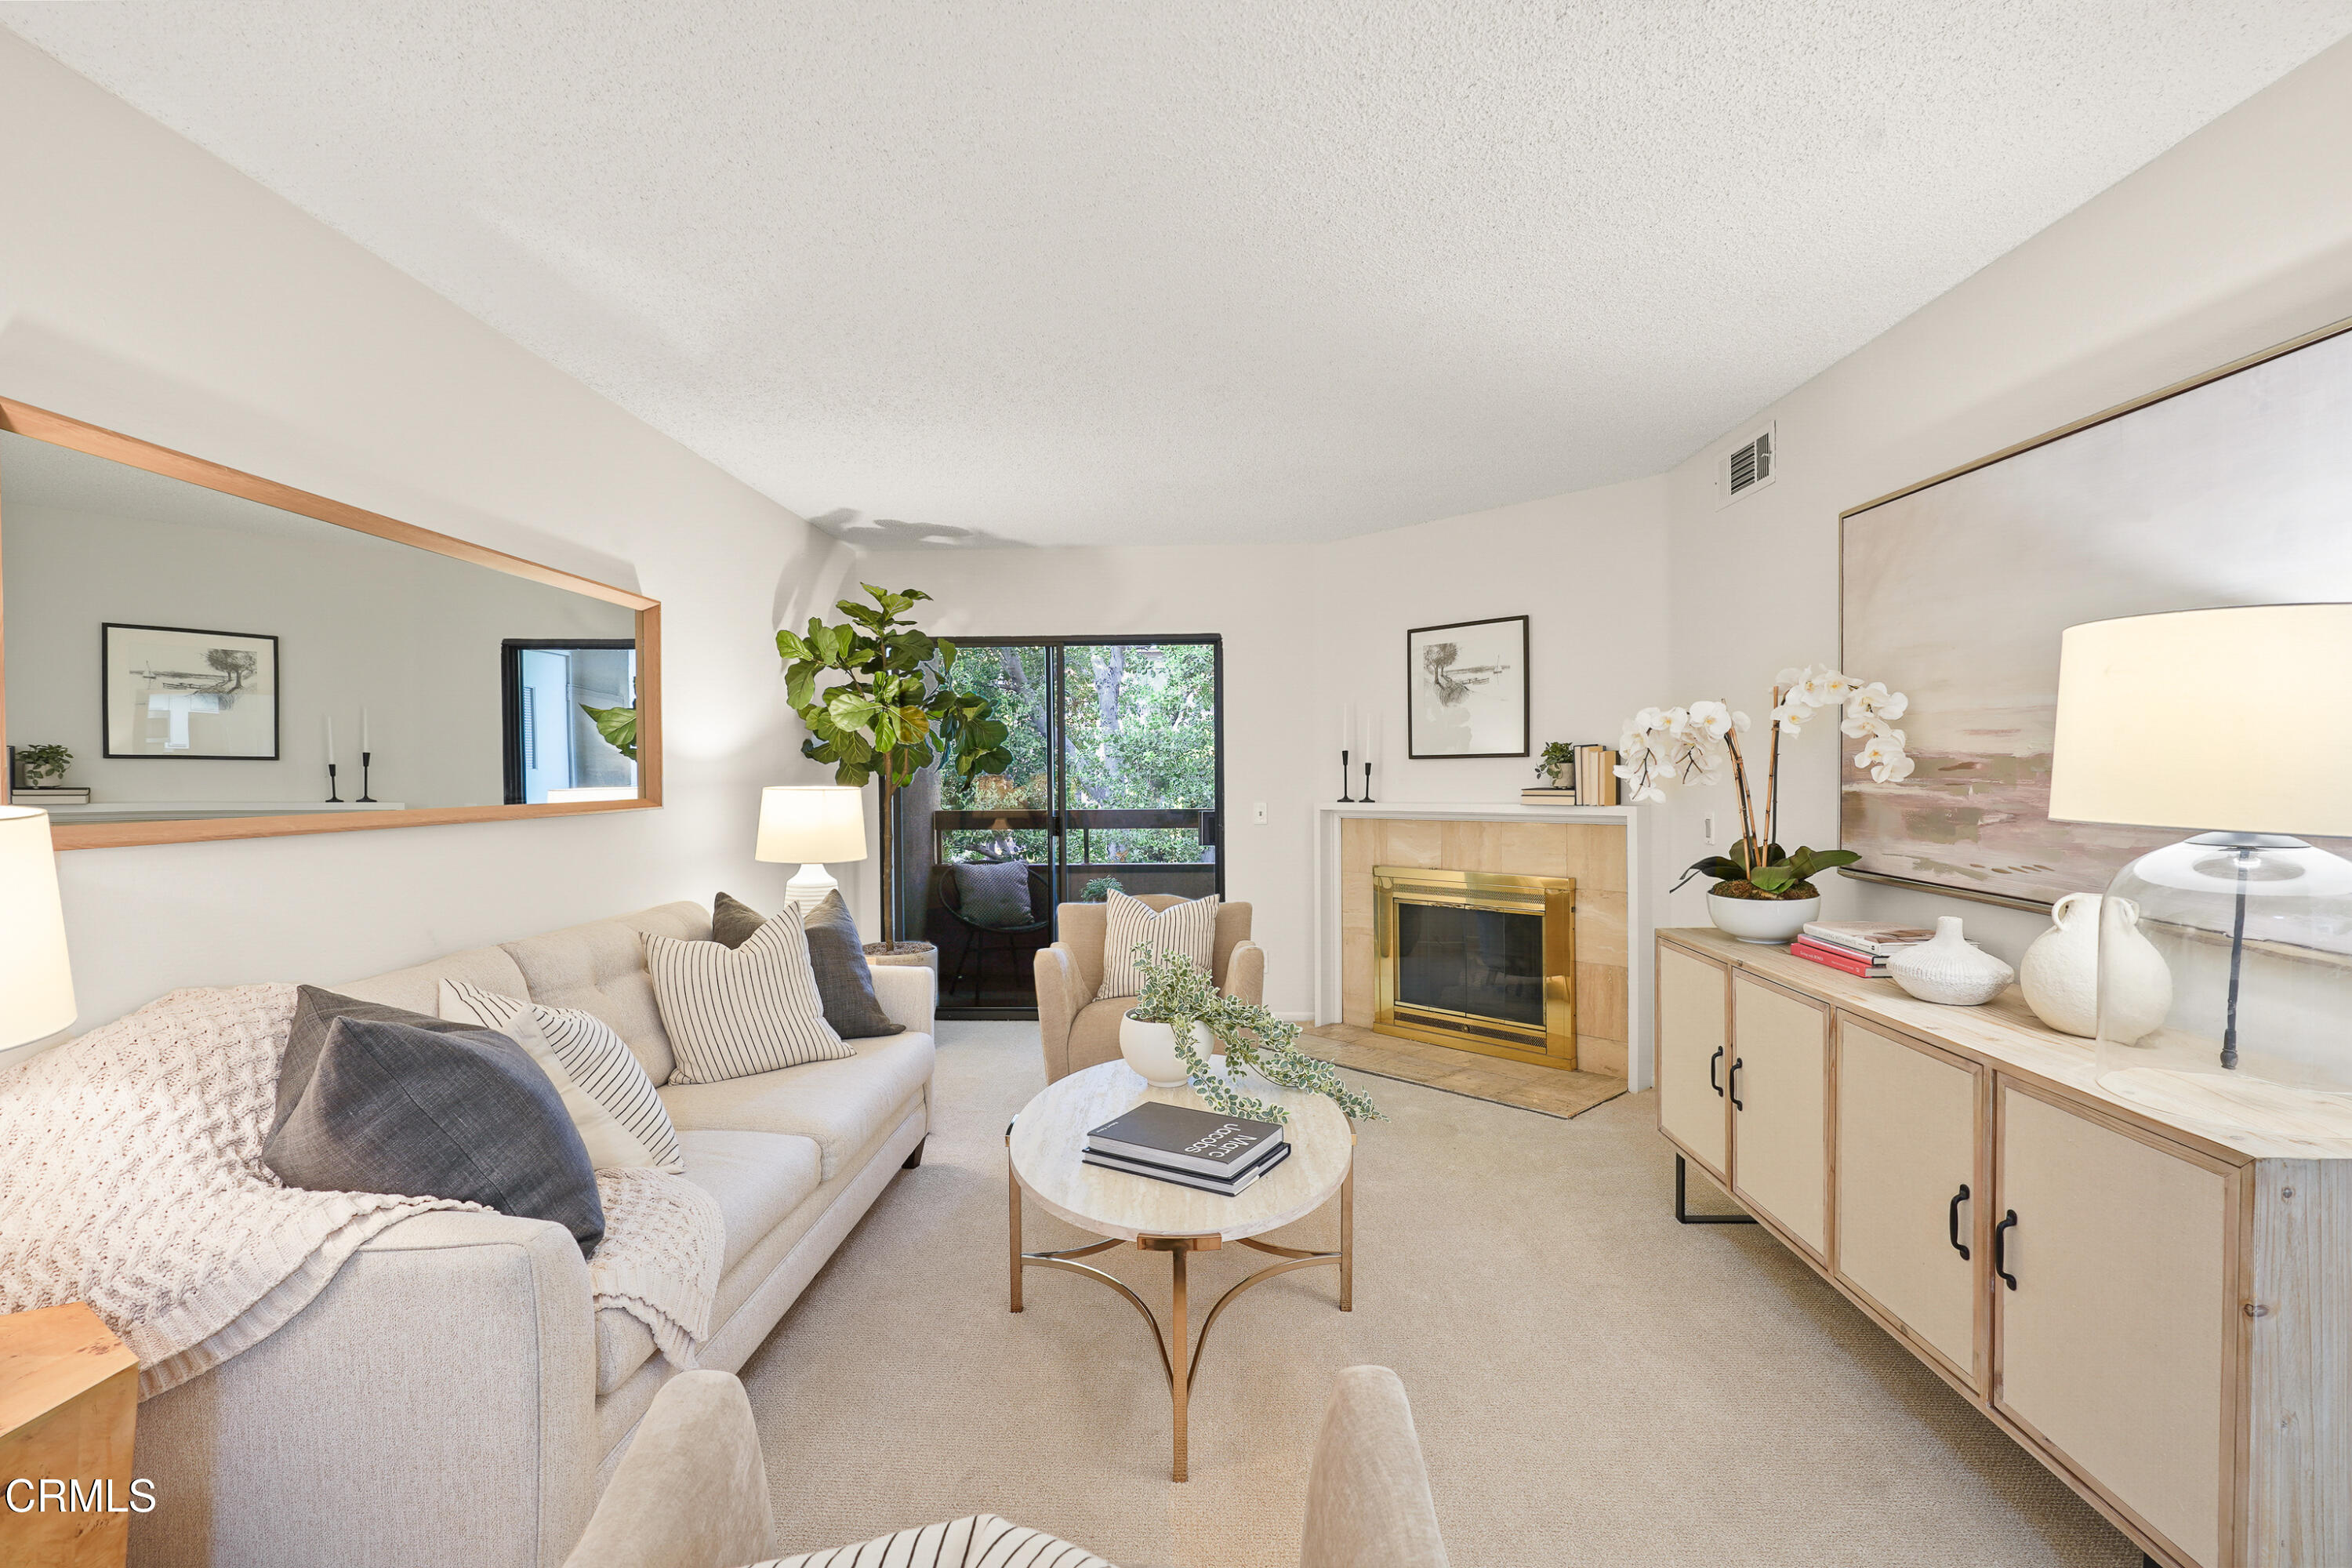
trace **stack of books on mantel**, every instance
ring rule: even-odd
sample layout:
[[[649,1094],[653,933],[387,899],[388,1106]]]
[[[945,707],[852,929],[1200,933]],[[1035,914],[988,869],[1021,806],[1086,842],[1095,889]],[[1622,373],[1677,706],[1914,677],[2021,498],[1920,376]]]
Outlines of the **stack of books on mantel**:
[[[1932,939],[1932,931],[1880,922],[1808,922],[1790,946],[1790,954],[1849,973],[1870,978],[1886,978],[1888,957],[1899,948]]]
[[[1148,1101],[1089,1131],[1083,1156],[1085,1163],[1228,1195],[1238,1194],[1284,1161],[1291,1151],[1279,1124],[1220,1115],[1187,1107]]]
[[[1570,785],[1529,787],[1522,791],[1523,803],[1533,805],[1612,805],[1619,804],[1619,783],[1613,772],[1619,759],[1617,752],[1594,742],[1574,745]]]
[[[42,806],[90,804],[90,789],[86,786],[46,785],[42,786],[16,786],[9,791],[9,801],[12,805]]]

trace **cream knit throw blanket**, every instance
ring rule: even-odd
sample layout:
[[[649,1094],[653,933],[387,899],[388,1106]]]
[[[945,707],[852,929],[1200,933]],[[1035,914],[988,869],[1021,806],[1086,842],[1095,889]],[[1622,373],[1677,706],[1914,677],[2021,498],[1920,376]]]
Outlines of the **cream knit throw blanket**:
[[[260,1161],[297,995],[292,984],[182,990],[0,1075],[0,1312],[86,1300],[140,1358],[142,1398],[151,1397],[236,1355],[282,1326],[323,1289],[350,1254],[382,1230],[421,1212],[480,1208],[449,1200],[285,1188]],[[686,1180],[649,1168],[600,1173],[607,1230],[586,1273],[597,1308],[616,1308],[645,1323],[673,1363],[689,1370],[708,1329],[723,1254],[723,1226],[715,1199]]]

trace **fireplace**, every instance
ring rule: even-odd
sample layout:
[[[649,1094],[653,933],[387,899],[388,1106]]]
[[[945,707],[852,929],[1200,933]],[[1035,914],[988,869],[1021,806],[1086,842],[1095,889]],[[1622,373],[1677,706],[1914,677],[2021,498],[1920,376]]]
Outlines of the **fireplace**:
[[[1574,879],[1389,866],[1373,867],[1376,1032],[1566,1069],[1577,1067],[1574,982]]]

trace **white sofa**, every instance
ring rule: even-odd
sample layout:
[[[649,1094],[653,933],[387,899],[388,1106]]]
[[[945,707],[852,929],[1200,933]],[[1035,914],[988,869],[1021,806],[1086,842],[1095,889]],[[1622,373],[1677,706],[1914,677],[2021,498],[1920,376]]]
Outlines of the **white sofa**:
[[[578,1538],[631,1435],[673,1370],[634,1318],[592,1308],[585,1261],[562,1226],[496,1215],[440,1212],[394,1225],[356,1252],[316,1300],[261,1344],[140,1406],[134,1473],[153,1481],[157,1509],[133,1521],[131,1561],[141,1567],[429,1568],[446,1563],[493,1568],[557,1568]],[[702,1366],[739,1370],[901,1166],[918,1164],[929,1121],[935,977],[927,967],[876,967],[876,994],[902,1034],[857,1041],[857,1056],[712,1085],[667,1086],[673,1061],[645,965],[640,931],[707,941],[709,913],[680,902],[329,987],[358,998],[433,1013],[443,977],[597,1015],[622,1034],[658,1086],[681,1136],[687,1176],[718,1199],[727,1228],[723,1271]]]

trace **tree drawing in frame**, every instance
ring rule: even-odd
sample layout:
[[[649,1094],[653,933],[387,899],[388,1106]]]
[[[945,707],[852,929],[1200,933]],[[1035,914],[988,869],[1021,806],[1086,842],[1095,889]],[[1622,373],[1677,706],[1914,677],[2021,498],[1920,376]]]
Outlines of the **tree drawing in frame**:
[[[152,757],[276,761],[279,753],[279,683],[278,639],[275,636],[106,622],[103,626],[103,754],[109,758]]]

